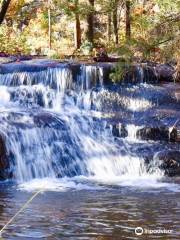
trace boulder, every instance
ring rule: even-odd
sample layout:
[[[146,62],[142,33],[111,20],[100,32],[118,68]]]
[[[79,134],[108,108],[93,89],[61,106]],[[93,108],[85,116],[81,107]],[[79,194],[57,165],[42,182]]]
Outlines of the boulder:
[[[141,129],[140,128],[137,132],[137,137],[144,140],[151,140],[158,141],[156,140],[168,141],[169,139],[169,129],[165,127],[161,126],[162,127],[145,127]]]
[[[157,158],[160,162],[160,168],[164,170],[166,175],[171,176],[169,177],[176,176],[180,176],[180,151],[174,150],[167,150],[159,152]]]
[[[173,77],[175,72],[175,68],[171,65],[169,64],[159,64],[155,67],[156,73],[157,75],[159,80],[161,81],[165,81],[169,82],[170,81],[174,81],[174,77]]]
[[[43,128],[47,127],[55,129],[61,129],[61,131],[67,131],[68,128],[67,125],[64,120],[61,119],[55,115],[51,114],[52,113],[43,112],[41,113],[36,114],[33,116],[34,126],[36,127]]]
[[[112,126],[112,135],[115,137],[126,138],[128,135],[128,133],[124,125],[122,124],[115,124],[113,125]]]

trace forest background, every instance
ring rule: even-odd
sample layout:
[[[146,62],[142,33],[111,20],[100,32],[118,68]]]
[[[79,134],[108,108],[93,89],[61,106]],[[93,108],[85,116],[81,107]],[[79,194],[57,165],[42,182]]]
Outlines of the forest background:
[[[179,62],[180,54],[180,1],[164,0],[69,0],[0,0],[0,53],[35,55],[46,55],[51,58],[62,59],[66,56],[76,55],[78,56],[91,54],[94,47],[105,46],[109,54],[115,54],[123,58],[128,59],[132,59],[130,58],[160,62],[174,61]]]

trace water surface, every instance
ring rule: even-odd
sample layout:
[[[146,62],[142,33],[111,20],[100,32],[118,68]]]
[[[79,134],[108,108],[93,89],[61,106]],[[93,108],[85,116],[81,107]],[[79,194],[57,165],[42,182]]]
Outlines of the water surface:
[[[179,190],[178,179],[172,180],[168,183],[160,183],[153,187],[148,185],[139,179],[140,186],[132,186],[129,182],[129,186],[122,186],[123,182],[114,184],[106,184],[83,180],[72,179],[58,180],[49,180],[49,185],[47,179],[43,181],[46,186],[46,190],[39,194],[31,203],[24,212],[21,213],[7,228],[2,235],[5,239],[73,239],[108,239],[112,240],[125,239],[179,239],[180,230],[179,217],[180,210],[179,207],[179,199],[180,195]],[[1,185],[0,196],[0,219],[1,227],[12,217],[33,194],[32,189],[36,186],[42,186],[43,180],[34,180],[34,182],[27,183],[22,186],[25,190],[19,190],[19,186],[9,183]],[[145,234],[141,236],[136,236],[134,229],[137,227],[154,230],[163,229],[172,230],[172,234]],[[173,180],[177,183],[172,183]]]

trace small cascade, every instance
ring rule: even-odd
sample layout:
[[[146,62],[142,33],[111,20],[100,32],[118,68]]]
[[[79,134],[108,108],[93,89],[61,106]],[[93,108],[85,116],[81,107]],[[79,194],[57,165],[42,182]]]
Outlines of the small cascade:
[[[4,74],[0,74],[0,85],[11,86],[29,85],[32,85],[40,83],[46,84],[48,76],[48,71],[46,70],[42,71],[34,72],[17,72]]]
[[[73,84],[73,79],[71,70],[68,68],[48,68],[48,78],[46,82],[51,86],[56,88],[58,92],[63,92],[67,89],[71,89]]]
[[[29,72],[25,73],[8,74],[12,77],[5,76],[0,75],[0,84],[4,84],[0,88],[4,91],[6,87],[7,96],[10,95],[11,102],[12,101],[22,105],[23,104],[31,107],[35,104],[47,108],[52,108],[57,111],[61,109],[62,99],[64,96],[66,89],[71,89],[73,83],[71,70],[67,68],[52,68],[54,69],[49,68],[46,73],[42,72],[34,73]],[[20,86],[16,86],[14,81],[15,77]],[[24,81],[24,79],[28,79],[28,81]],[[4,82],[7,77],[8,80]],[[5,97],[2,98],[5,99]]]
[[[28,181],[35,178],[43,178],[48,177],[53,178],[66,176],[71,177],[80,175],[97,177],[99,179],[124,176],[130,176],[133,172],[136,176],[140,176],[148,174],[143,160],[138,157],[131,156],[130,152],[122,146],[121,150],[114,141],[111,134],[104,129],[104,124],[94,122],[93,119],[80,116],[78,110],[75,114],[72,112],[68,112],[63,116],[52,116],[54,122],[48,125],[49,118],[45,115],[39,117],[40,119],[29,117],[22,119],[22,124],[18,121],[4,127],[4,133],[6,133],[6,142],[8,154],[11,158],[11,163],[13,166],[14,178],[20,182]],[[11,134],[11,138],[7,137]],[[120,154],[122,150],[124,154]],[[128,137],[132,140],[132,137]]]
[[[81,155],[81,150],[77,144],[72,142],[76,140],[74,140],[72,135],[66,127],[65,123],[58,119],[54,119],[54,122],[56,122],[57,126],[44,126],[40,123],[39,128],[34,122],[32,118],[33,124],[27,124],[23,127],[19,126],[14,126],[9,129],[6,129],[7,136],[6,137],[7,150],[12,159],[14,178],[20,182],[28,181],[34,178],[57,177],[63,177],[68,176],[70,177],[81,174],[85,174],[85,169],[83,172],[83,161],[80,165],[79,159]],[[10,133],[11,138],[7,138]],[[23,122],[27,121],[25,118]]]
[[[30,86],[40,84],[44,84],[42,85],[48,86],[54,89],[60,87],[61,87],[61,89],[69,87],[71,87],[72,83],[72,78],[68,76],[72,75],[71,74],[70,70],[66,67],[58,67],[54,68],[47,68],[46,70],[34,72],[17,72],[4,74],[0,74],[0,85],[8,86],[9,87],[13,87],[25,85]],[[66,81],[63,81],[64,78],[66,78]],[[64,87],[63,84],[67,84]]]
[[[124,78],[124,82],[127,83],[133,84],[133,85],[145,83],[150,84],[158,83],[159,79],[158,80],[158,75],[156,69],[157,68],[152,65],[147,63],[143,63],[139,64],[133,64],[128,67]]]
[[[91,90],[95,87],[98,86],[103,87],[104,75],[104,71],[103,67],[87,65],[88,66],[84,65],[80,68],[82,69],[82,74],[80,75],[80,79],[81,80],[77,81],[81,83],[81,88],[77,96],[77,104],[78,106],[87,110],[91,110],[93,107],[93,103],[96,96],[96,92]]]
[[[80,92],[82,93],[78,95],[77,101],[77,105],[82,108],[86,110],[91,110],[92,106],[92,96],[93,92],[92,94],[91,90],[89,90],[85,92]]]
[[[145,99],[138,99],[130,98],[128,103],[127,105],[127,109],[133,111],[133,112],[138,111],[142,111],[152,107],[154,105],[151,102]]]
[[[83,90],[87,90],[92,88],[93,87],[97,85],[102,86],[103,86],[103,81],[104,77],[103,68],[101,67],[90,65],[82,65],[81,70],[80,81],[82,85],[81,84],[81,89]]]
[[[139,77],[138,75],[139,78],[138,82],[141,83],[145,82],[144,81],[144,70],[142,65],[137,65],[137,70]]]
[[[61,110],[62,105],[64,96],[65,94],[65,90],[67,89],[71,89],[72,87],[73,80],[72,73],[70,70],[71,69],[61,69],[60,72],[58,67],[54,72],[54,68],[51,75],[50,73],[51,79],[50,81],[53,82],[54,79],[56,79],[57,86],[57,90],[55,94],[55,97],[52,104],[53,110],[57,112]]]
[[[99,85],[102,87],[104,83],[104,68],[102,67],[100,67],[98,68],[99,72]]]
[[[142,127],[143,129],[143,126],[137,126],[133,124],[128,124],[126,128],[127,129],[128,137],[127,135],[126,139],[132,142],[134,141],[134,142],[138,140],[137,135],[138,129],[139,131]]]
[[[87,90],[91,88],[96,85],[97,77],[98,76],[97,73],[97,68],[96,66],[86,65],[82,65],[81,68],[81,74],[80,74],[78,82],[82,85],[81,86],[80,90]]]
[[[126,88],[121,88],[120,91],[122,92],[113,92],[110,90],[103,88],[102,88],[97,91],[96,89],[87,91],[85,92],[83,91],[79,97],[79,102],[82,102],[82,99],[87,97],[89,100],[89,106],[93,106],[93,110],[94,109],[98,111],[107,111],[105,110],[110,111],[108,110],[114,111],[117,109],[123,109],[128,110],[134,112],[143,112],[144,110],[152,108],[154,104],[151,100],[143,98],[144,97],[133,96],[133,92],[130,90]]]

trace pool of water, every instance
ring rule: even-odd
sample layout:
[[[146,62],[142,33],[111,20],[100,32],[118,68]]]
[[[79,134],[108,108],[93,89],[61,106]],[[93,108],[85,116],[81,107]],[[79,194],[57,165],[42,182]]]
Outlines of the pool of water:
[[[0,192],[0,222],[1,228],[8,221],[39,188],[44,189],[27,207],[24,211],[19,214],[9,226],[3,231],[2,235],[3,239],[54,239],[81,239],[86,240],[96,239],[100,240],[137,239],[179,239],[180,229],[179,215],[180,213],[180,204],[179,200],[180,194],[180,188],[178,184],[180,179],[176,178],[171,180],[165,179],[151,185],[151,179],[147,185],[148,180],[140,179],[133,182],[121,181],[105,183],[91,179],[75,178],[73,179],[62,179],[64,180],[48,179],[34,180],[19,186],[8,182],[1,185]],[[142,227],[144,231],[143,235],[139,236],[135,234],[135,228]],[[152,231],[168,231],[165,233],[149,233],[150,229]]]

